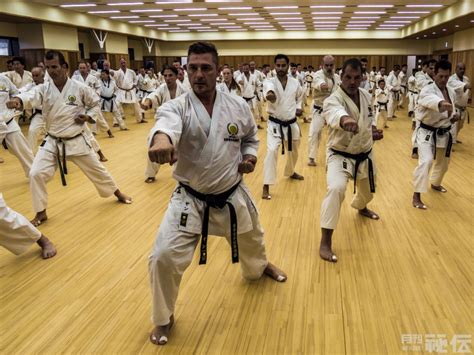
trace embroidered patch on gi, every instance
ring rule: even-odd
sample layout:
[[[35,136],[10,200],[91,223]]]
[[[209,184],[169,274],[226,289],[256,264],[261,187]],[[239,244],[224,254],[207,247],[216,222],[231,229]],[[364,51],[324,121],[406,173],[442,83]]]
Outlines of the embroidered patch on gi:
[[[182,213],[181,215],[180,222],[180,226],[185,227],[186,227],[188,215],[187,213]]]
[[[76,98],[77,97],[73,95],[69,95],[68,97],[68,101],[67,105],[72,105],[77,106],[76,102],[75,104]]]
[[[230,135],[226,138],[224,138],[224,141],[228,141],[239,142],[239,139],[237,135],[239,131],[238,125],[234,123],[229,123],[227,126],[227,130],[229,134]]]

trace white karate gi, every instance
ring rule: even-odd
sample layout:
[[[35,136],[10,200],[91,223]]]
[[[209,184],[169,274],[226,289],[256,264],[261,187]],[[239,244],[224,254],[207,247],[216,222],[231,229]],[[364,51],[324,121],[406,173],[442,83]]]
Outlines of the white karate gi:
[[[383,91],[381,88],[377,88],[375,94],[376,115],[375,116],[375,125],[378,126],[379,119],[383,120],[380,126],[382,128],[384,128],[387,122],[387,117],[389,97],[389,92],[387,88],[386,87]]]
[[[456,73],[449,78],[447,85],[452,88],[455,93],[455,104],[456,108],[460,115],[461,119],[454,124],[452,131],[454,142],[456,142],[457,137],[465,122],[468,115],[467,107],[468,101],[471,95],[471,89],[464,90],[465,86],[471,82],[468,77],[464,75],[462,79],[458,77]]]
[[[100,79],[101,89],[101,99],[100,103],[101,111],[106,112],[112,112],[113,118],[113,123],[118,125],[123,130],[127,128],[125,123],[120,112],[119,106],[116,100],[117,87],[115,82],[113,79],[109,79],[108,83]]]
[[[400,88],[400,99],[398,105],[398,107],[402,107],[406,96],[407,96],[407,85],[408,75],[402,71],[400,71],[399,76],[401,90]]]
[[[287,160],[284,173],[285,176],[290,176],[294,174],[298,156],[298,150],[300,142],[301,134],[300,128],[297,122],[292,123],[287,127],[283,127],[283,138],[281,134],[280,124],[274,122],[269,119],[267,130],[267,152],[264,164],[264,185],[275,185],[277,178],[277,164],[280,144],[284,144]],[[303,109],[302,102],[304,94],[304,90],[296,79],[288,76],[286,86],[284,90],[280,81],[277,77],[265,80],[263,90],[264,96],[267,96],[269,91],[273,91],[276,97],[275,104],[269,101],[267,105],[267,111],[268,115],[282,121],[289,121],[296,118],[296,109]],[[291,129],[292,141],[292,151],[288,151],[288,130]]]
[[[242,92],[239,85],[237,83],[237,88],[229,89],[229,88],[225,82],[223,82],[221,83],[216,85],[216,90],[232,95],[240,97],[242,97]]]
[[[96,95],[100,97],[101,93],[101,85],[99,80],[95,76],[88,74],[85,80],[80,73],[77,75],[73,75],[72,79],[84,84],[90,88]],[[91,124],[91,130],[95,135],[97,132],[97,126],[102,130],[106,132],[110,130],[110,128],[107,122],[101,112],[99,110],[96,116],[92,117],[95,123]]]
[[[16,212],[7,206],[2,194],[0,192],[0,245],[16,255],[19,255],[25,252],[36,242],[41,238],[41,232],[37,229],[22,215]]]
[[[325,124],[325,121],[322,115],[322,111],[324,100],[332,94],[339,86],[341,82],[339,77],[336,73],[331,77],[326,76],[324,70],[320,69],[315,73],[313,83],[313,96],[312,119],[309,130],[308,149],[308,155],[310,159],[317,159],[317,155],[323,129]],[[321,84],[325,84],[329,87],[325,90],[321,89]]]
[[[30,123],[28,131],[28,141],[31,149],[34,153],[36,151],[38,146],[38,142],[43,140],[47,132],[46,127],[45,121],[42,114],[42,106],[38,107],[35,107],[31,116],[30,117]],[[20,92],[26,92],[34,90],[37,85],[33,82],[20,90]]]
[[[160,106],[172,99],[169,89],[165,83],[160,86],[157,90],[147,95],[145,99],[150,99],[152,103],[152,107],[156,109],[155,115],[155,119],[158,120],[159,116],[158,110]],[[147,165],[145,171],[145,179],[151,178],[156,176],[160,168],[160,164],[151,161],[147,154]],[[177,86],[174,99],[189,91],[177,80]]]
[[[12,97],[19,92],[11,81],[5,75],[0,75],[0,122],[2,122],[2,129],[0,132],[0,143],[4,142],[10,153],[17,157],[25,173],[25,176],[28,177],[33,160],[33,154],[30,146],[28,142],[21,131],[20,127],[16,121],[16,118],[21,115],[21,111],[6,108],[6,104]]]
[[[238,166],[245,154],[257,155],[258,144],[257,129],[250,111],[244,100],[218,91],[216,97],[211,118],[202,104],[193,92],[187,93],[163,105],[159,111],[159,117],[150,133],[150,139],[157,132],[163,132],[169,136],[178,154],[178,159],[172,176],[179,182],[183,183],[204,194],[221,194],[240,182],[242,177],[238,172]],[[181,187],[177,187],[173,194],[159,229],[149,260],[149,269],[153,300],[152,322],[157,326],[167,324],[174,311],[180,283],[183,273],[190,264],[202,230],[202,220],[205,204],[188,193]],[[255,205],[243,181],[228,200],[235,207],[238,223],[238,244],[242,274],[245,279],[259,279],[268,264],[265,252],[263,230],[260,225]],[[211,208],[209,216],[209,235],[225,235],[229,242],[230,229],[228,208],[219,209]]]
[[[413,176],[414,192],[423,193],[427,192],[430,170],[433,164],[434,156],[434,152],[436,149],[436,158],[431,177],[431,183],[435,186],[440,186],[443,178],[448,169],[450,158],[445,156],[449,134],[447,133],[441,135],[437,134],[436,139],[436,147],[434,147],[434,139],[432,131],[418,126],[415,131],[415,137],[418,148],[419,157],[417,166],[414,171]],[[446,128],[452,125],[447,112],[440,113],[438,107],[439,103],[445,99],[441,91],[435,82],[426,86],[421,90],[418,101],[418,116],[419,121],[427,125],[438,128]],[[448,96],[453,106],[455,102],[455,92],[447,85]]]
[[[15,71],[9,71],[3,74],[9,78],[11,82],[15,85],[17,89],[19,89],[31,83],[33,83],[33,80],[32,75],[30,71],[24,70],[23,75],[24,76],[20,76],[20,74]]]
[[[236,80],[241,87],[242,91],[242,96],[247,103],[256,121],[259,117],[257,105],[256,92],[257,86],[261,84],[257,81],[258,78],[250,73],[248,79],[244,73],[242,73]]]
[[[386,80],[386,88],[387,88],[389,92],[388,111],[388,117],[389,119],[393,117],[399,102],[399,101],[401,86],[400,78],[392,71]]]
[[[340,208],[345,196],[346,188],[349,178],[353,178],[355,165],[355,160],[334,153],[331,149],[353,154],[367,153],[373,148],[372,127],[375,123],[371,113],[371,95],[365,90],[359,88],[360,106],[360,111],[352,100],[342,89],[340,87],[324,101],[323,115],[329,127],[327,149],[327,193],[321,208],[321,227],[327,229],[335,229],[339,218]],[[368,161],[366,160],[359,165],[356,187],[357,191],[350,205],[354,208],[360,210],[366,207],[374,196],[370,191],[368,175]],[[359,128],[359,132],[355,134],[343,130],[340,124],[340,118],[348,115],[357,121]],[[373,152],[368,156],[373,160]]]
[[[416,84],[416,79],[413,75],[408,78],[407,84],[408,88],[408,97],[409,101],[408,108],[408,112],[412,114],[412,121],[415,121],[415,117],[414,113],[417,105],[418,97],[419,93]]]
[[[48,134],[35,157],[30,172],[30,188],[32,195],[34,211],[38,213],[46,209],[47,205],[47,194],[46,183],[53,178],[58,162],[58,154],[62,158],[64,144],[66,152],[66,159],[79,167],[95,186],[100,196],[105,197],[111,196],[117,189],[115,182],[96,156],[89,138],[86,132],[87,128],[86,124],[78,124],[73,120],[80,114],[85,114],[94,117],[100,111],[99,98],[89,87],[72,79],[68,79],[61,93],[52,81],[37,86],[34,91],[23,93],[18,95],[26,108],[42,106]]]
[[[138,78],[133,70],[127,68],[125,72],[121,69],[114,71],[110,71],[113,73],[113,77],[119,90],[117,92],[117,102],[119,105],[122,116],[124,116],[123,107],[121,107],[125,104],[132,104],[134,108],[135,117],[137,122],[141,122],[143,120],[142,115],[142,111],[138,102],[136,95],[135,88],[138,82]]]

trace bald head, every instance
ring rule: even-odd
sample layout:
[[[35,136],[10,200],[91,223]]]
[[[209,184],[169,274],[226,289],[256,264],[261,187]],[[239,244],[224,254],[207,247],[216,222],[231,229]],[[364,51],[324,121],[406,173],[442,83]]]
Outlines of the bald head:
[[[104,60],[103,65],[103,69],[110,70],[110,62],[108,60]]]
[[[44,77],[45,73],[43,68],[39,67],[35,67],[31,70],[33,81],[34,81],[36,85],[42,84],[44,81]]]
[[[465,73],[465,64],[461,62],[456,65],[456,75],[460,78],[462,79]]]
[[[323,57],[322,63],[322,67],[324,71],[327,76],[331,76],[333,75],[334,67],[334,57],[330,55],[327,55]]]

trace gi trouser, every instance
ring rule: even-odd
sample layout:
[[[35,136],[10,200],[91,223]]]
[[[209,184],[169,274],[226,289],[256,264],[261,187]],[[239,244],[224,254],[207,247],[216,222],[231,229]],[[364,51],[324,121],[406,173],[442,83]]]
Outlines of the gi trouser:
[[[149,260],[149,272],[152,295],[152,321],[155,326],[165,325],[169,323],[170,316],[174,313],[176,301],[183,273],[191,263],[195,249],[199,241],[199,234],[188,232],[181,227],[183,206],[187,199],[198,200],[181,188],[175,190],[159,228]],[[248,280],[255,280],[260,278],[268,264],[263,237],[264,232],[259,222],[258,213],[249,197],[247,204],[254,229],[238,235],[239,260],[243,277]],[[204,212],[204,205],[192,203],[193,206],[203,206],[196,211],[187,211],[191,213],[198,213],[201,217]],[[235,193],[243,193],[240,186]],[[230,245],[230,237],[226,235],[226,240]]]
[[[36,213],[43,211],[47,208],[47,201],[48,197],[46,185],[53,177],[57,168],[57,153],[52,153],[41,147],[34,158],[30,173],[30,187],[33,203],[33,208]],[[78,166],[94,185],[101,197],[110,197],[118,188],[111,175],[99,161],[92,149],[88,154],[82,155],[66,155],[66,159]]]
[[[388,109],[388,118],[392,118],[398,105],[400,92],[399,91],[395,92],[391,91],[389,92]]]
[[[91,131],[96,134],[97,132],[97,128],[102,131],[104,131],[106,132],[110,130],[110,128],[102,113],[101,112],[96,116],[94,117],[94,121],[95,119],[96,123],[91,124]]]
[[[32,151],[36,151],[38,146],[38,142],[44,138],[47,132],[45,122],[42,113],[36,113],[32,116],[28,131],[28,141]]]
[[[147,165],[145,171],[145,178],[151,178],[156,177],[157,173],[158,173],[160,168],[160,164],[153,162],[150,159],[147,154]]]
[[[328,150],[327,167],[327,191],[326,196],[322,203],[320,219],[321,221],[321,228],[334,230],[337,225],[339,217],[341,205],[345,197],[346,188],[349,178],[353,178],[354,165],[354,161],[337,154],[332,153]],[[366,176],[362,178],[357,178],[356,185],[357,190],[351,203],[352,207],[358,210],[364,209],[373,198],[373,194],[370,190],[369,178]],[[366,169],[367,162],[359,166],[359,171]]]
[[[383,128],[386,126],[387,120],[387,104],[385,103],[378,103],[376,106],[376,111],[375,122],[377,127]],[[378,121],[379,123],[379,118],[382,122],[383,123],[379,126]]]
[[[23,216],[8,207],[0,192],[0,245],[4,247],[18,256],[24,252],[42,236],[41,232],[37,229]]]
[[[409,91],[408,95],[409,101],[408,108],[408,112],[414,112],[415,111],[418,99],[418,93],[411,91]],[[415,118],[413,113],[412,120],[413,121],[415,121]]]
[[[322,131],[325,125],[325,121],[322,116],[322,108],[317,109],[313,107],[313,115],[309,130],[308,151],[308,155],[310,159],[316,159],[321,139]]]
[[[419,193],[426,193],[428,190],[428,184],[430,180],[433,186],[440,186],[444,176],[448,169],[450,158],[445,156],[446,151],[446,147],[436,147],[436,159],[434,159],[434,151],[433,132],[420,127],[416,129],[416,142],[418,146],[418,165],[415,169],[413,175],[414,192]],[[433,165],[433,160],[435,161],[431,177],[429,177],[430,170]],[[429,136],[428,140],[425,139]]]
[[[467,108],[463,107],[465,108],[460,109],[458,108],[456,109],[460,116],[460,120],[456,121],[452,126],[451,133],[452,134],[454,143],[457,143],[457,138],[459,134],[459,133],[463,127],[466,120],[468,116]]]
[[[0,142],[4,141],[4,142],[10,153],[17,157],[25,173],[26,178],[29,175],[33,160],[33,155],[32,151],[28,142],[21,131],[16,121],[14,119],[6,126],[8,127],[6,132],[2,131],[0,134]]]
[[[283,127],[283,133],[284,137],[281,137],[281,132],[278,124],[269,121],[267,129],[267,152],[264,164],[264,185],[275,185],[277,178],[277,164],[280,144],[284,144],[285,154],[287,157],[284,173],[285,176],[290,176],[294,174],[296,165],[298,158],[298,151],[300,143],[300,138],[301,136],[300,129],[297,123],[293,123],[288,127]],[[292,129],[292,150],[289,152],[288,141],[288,129]]]

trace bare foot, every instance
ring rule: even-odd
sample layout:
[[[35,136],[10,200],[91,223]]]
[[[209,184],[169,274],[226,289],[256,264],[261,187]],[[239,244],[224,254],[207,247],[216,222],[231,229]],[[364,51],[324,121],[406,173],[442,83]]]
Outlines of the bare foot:
[[[317,166],[317,165],[315,161],[315,160],[310,158],[308,162],[308,166]]]
[[[148,177],[145,181],[145,183],[152,183],[156,181],[156,178],[154,177]]]
[[[285,282],[287,279],[287,275],[281,270],[273,264],[269,262],[267,266],[264,271],[264,274],[268,275],[270,277],[274,280],[278,282]]]
[[[259,123],[257,126],[258,129],[263,129],[263,128]]]
[[[432,184],[431,183],[431,188],[434,190],[444,193],[448,192],[446,191],[448,190],[443,187],[444,186],[439,185],[441,186],[436,186]]]
[[[122,131],[127,131],[130,129],[126,127],[124,128],[119,129]]]
[[[119,202],[126,204],[131,204],[132,202],[132,198],[126,195],[119,190],[117,189],[114,193],[114,194],[117,198]]]
[[[119,127],[119,124],[115,123],[114,122],[113,127]]]
[[[42,257],[43,259],[47,259],[55,256],[57,252],[57,251],[54,245],[46,236],[42,235],[40,239],[36,243],[41,247],[42,251]]]
[[[298,174],[299,173],[294,172],[290,177],[291,179],[300,180],[304,180],[304,177],[303,176]]]
[[[338,261],[337,256],[334,254],[329,246],[323,245],[321,243],[319,252],[320,256],[323,260],[335,263]]]
[[[384,128],[389,128],[389,126],[388,125],[384,125]]]
[[[156,326],[153,330],[150,335],[150,340],[153,344],[158,345],[164,345],[168,342],[168,338],[170,333],[170,331],[174,323],[174,315],[171,315],[170,320],[170,321],[167,325],[161,326]]]
[[[462,144],[462,141],[458,140],[456,140],[456,143],[461,144]]]
[[[114,138],[116,137],[112,134],[110,134],[109,133],[108,138]]]
[[[262,199],[270,200],[272,198],[269,192],[269,185],[265,185],[263,186]]]
[[[366,208],[363,209],[359,210],[359,214],[363,216],[367,217],[371,219],[377,220],[381,218],[374,212]]]
[[[416,147],[415,146],[412,150],[412,156],[410,156],[414,159],[418,159],[418,148]]]
[[[109,160],[104,156],[100,156],[99,159],[100,162],[106,162]]]
[[[413,196],[412,203],[413,207],[420,209],[426,210],[427,208],[427,206],[422,202],[421,198],[421,194],[419,193],[414,193]]]
[[[46,212],[46,210],[42,210],[44,211],[39,212],[35,215],[34,219],[29,222],[31,223],[36,227],[40,225],[48,219]]]
[[[143,119],[144,120],[142,120],[137,123],[148,123],[148,121]]]

